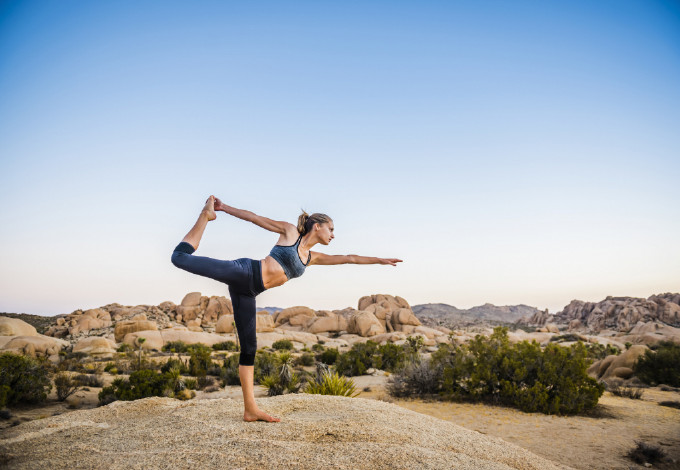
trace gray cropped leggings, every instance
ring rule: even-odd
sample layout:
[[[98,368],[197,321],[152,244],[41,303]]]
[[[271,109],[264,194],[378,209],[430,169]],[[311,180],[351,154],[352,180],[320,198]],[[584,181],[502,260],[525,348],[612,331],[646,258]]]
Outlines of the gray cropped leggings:
[[[171,260],[174,265],[186,271],[213,279],[227,284],[234,311],[234,318],[241,348],[239,360],[240,365],[253,366],[257,348],[256,331],[256,296],[265,290],[261,274],[260,261],[247,258],[242,258],[234,260],[219,260],[211,258],[191,255],[195,250],[192,245],[186,242],[181,242],[172,253]]]

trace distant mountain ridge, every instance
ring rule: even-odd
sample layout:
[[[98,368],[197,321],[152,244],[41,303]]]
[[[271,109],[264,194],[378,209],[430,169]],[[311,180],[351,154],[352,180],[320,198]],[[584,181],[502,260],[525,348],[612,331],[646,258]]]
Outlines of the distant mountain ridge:
[[[439,303],[412,305],[412,310],[421,321],[431,326],[463,327],[483,323],[514,323],[524,317],[531,316],[540,311],[539,309],[523,304],[507,306],[498,306],[488,303],[468,309],[461,309],[447,304]]]

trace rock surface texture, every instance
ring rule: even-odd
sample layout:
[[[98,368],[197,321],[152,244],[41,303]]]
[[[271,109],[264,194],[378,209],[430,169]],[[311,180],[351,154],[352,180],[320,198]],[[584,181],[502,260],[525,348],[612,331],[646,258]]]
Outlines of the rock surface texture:
[[[455,424],[379,401],[357,398],[300,394],[291,394],[258,400],[261,407],[281,419],[281,423],[247,422],[242,421],[242,403],[228,398],[185,402],[168,398],[153,397],[131,402],[118,401],[100,408],[76,411],[25,423],[4,430],[0,436],[0,451],[7,469],[60,469],[83,468],[136,469],[148,468],[257,469],[412,469],[568,469],[503,440],[466,429]]]

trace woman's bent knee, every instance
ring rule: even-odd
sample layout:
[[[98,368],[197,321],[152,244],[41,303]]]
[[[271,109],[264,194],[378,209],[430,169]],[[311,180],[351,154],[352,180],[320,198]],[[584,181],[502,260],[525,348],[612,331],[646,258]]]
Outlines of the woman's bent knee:
[[[195,250],[192,245],[186,242],[180,242],[174,250],[171,256],[171,261],[174,266],[181,268],[184,266],[183,260],[189,257]]]

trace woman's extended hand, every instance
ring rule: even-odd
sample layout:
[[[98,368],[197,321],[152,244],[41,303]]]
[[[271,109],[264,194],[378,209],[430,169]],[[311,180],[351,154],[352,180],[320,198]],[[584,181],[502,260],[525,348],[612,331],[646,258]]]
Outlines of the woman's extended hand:
[[[222,203],[220,199],[216,197],[215,196],[214,209],[215,211],[219,211],[222,210]]]
[[[379,263],[382,264],[389,264],[393,266],[396,266],[396,263],[401,262],[403,262],[403,260],[394,258],[379,258]]]

